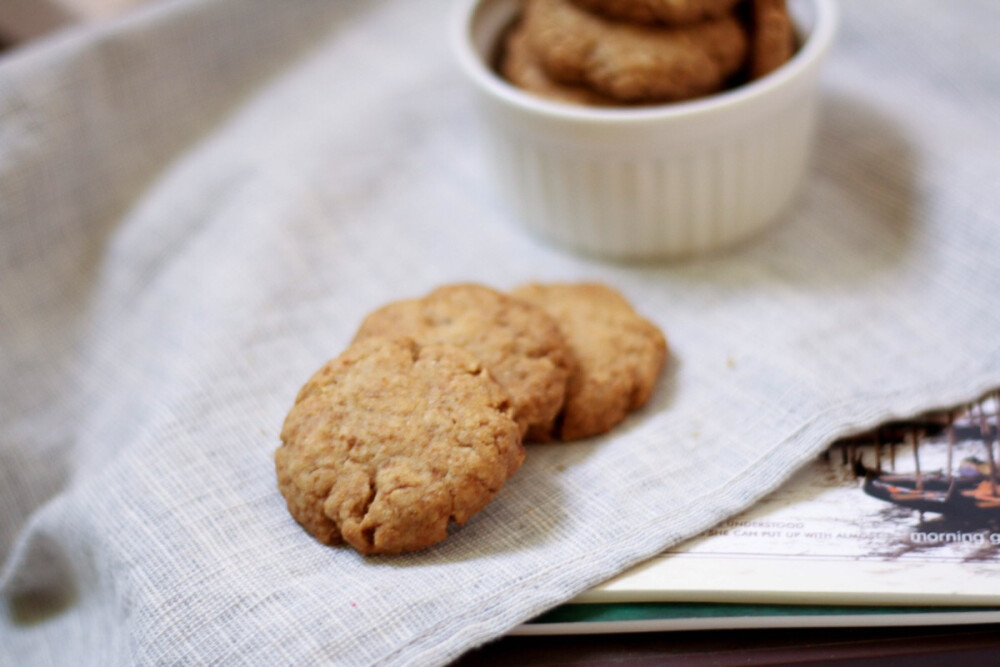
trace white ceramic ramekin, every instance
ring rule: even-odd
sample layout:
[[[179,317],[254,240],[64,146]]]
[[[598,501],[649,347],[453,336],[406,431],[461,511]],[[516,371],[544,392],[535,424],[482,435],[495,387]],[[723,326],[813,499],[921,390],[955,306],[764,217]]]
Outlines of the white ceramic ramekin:
[[[693,101],[643,108],[593,108],[544,100],[508,84],[490,68],[499,35],[520,10],[520,0],[458,0],[454,16],[451,41],[459,63],[479,91],[501,199],[525,228],[557,245],[587,254],[619,259],[660,259],[696,254],[732,244],[766,228],[791,201],[805,173],[814,132],[818,74],[835,35],[837,13],[833,0],[790,0],[789,5],[802,44],[792,60],[765,77],[731,90]]]

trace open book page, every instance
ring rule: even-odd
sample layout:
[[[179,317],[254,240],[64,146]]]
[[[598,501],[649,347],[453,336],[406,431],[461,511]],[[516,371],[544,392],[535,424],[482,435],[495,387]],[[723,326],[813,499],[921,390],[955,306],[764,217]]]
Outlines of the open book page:
[[[997,452],[998,394],[994,393],[977,404],[923,416],[910,422],[888,424],[877,431],[835,443],[827,453],[749,511],[728,520],[688,542],[583,594],[574,602],[666,601],[864,605],[1000,605],[1000,459]]]

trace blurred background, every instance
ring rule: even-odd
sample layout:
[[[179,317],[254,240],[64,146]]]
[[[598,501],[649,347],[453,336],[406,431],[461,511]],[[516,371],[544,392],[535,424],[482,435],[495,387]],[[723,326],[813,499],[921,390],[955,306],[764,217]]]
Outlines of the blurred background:
[[[10,50],[26,42],[80,22],[100,21],[127,11],[137,5],[161,0],[1,0],[0,5],[0,50]]]

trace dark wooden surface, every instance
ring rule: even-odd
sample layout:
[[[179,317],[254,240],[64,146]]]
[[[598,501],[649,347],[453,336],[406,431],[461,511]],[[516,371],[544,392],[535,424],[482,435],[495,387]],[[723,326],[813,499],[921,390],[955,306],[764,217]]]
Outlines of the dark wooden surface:
[[[955,667],[1000,665],[1000,624],[946,627],[760,630],[642,633],[611,635],[539,637],[505,637],[470,652],[454,663],[453,667],[530,666],[562,667],[567,666],[607,667],[629,665],[644,667],[665,664],[700,666],[731,665],[846,665],[850,664],[917,667],[929,665],[946,665]]]

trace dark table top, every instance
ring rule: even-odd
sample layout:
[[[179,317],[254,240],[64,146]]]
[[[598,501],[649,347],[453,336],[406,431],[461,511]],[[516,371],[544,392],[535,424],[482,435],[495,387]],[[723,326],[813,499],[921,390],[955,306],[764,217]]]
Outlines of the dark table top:
[[[503,637],[468,653],[453,664],[457,667],[513,665],[518,667],[584,665],[591,667],[625,665],[647,666],[664,664],[703,665],[781,665],[798,664],[821,665],[848,664],[916,666],[931,665],[977,666],[1000,665],[1000,624],[982,625],[922,627],[753,630],[636,633],[626,634]]]

